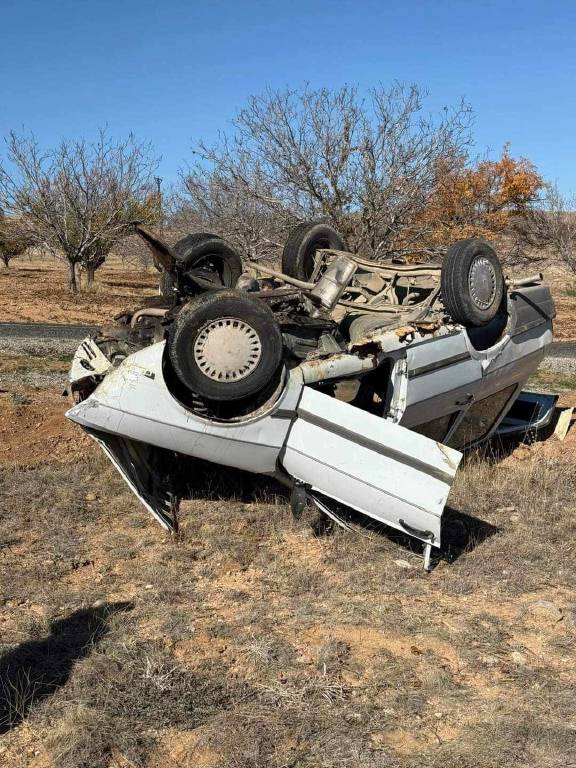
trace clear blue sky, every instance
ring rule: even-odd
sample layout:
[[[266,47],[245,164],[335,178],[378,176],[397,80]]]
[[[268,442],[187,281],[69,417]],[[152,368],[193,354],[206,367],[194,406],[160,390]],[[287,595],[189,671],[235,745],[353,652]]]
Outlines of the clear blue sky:
[[[430,89],[432,109],[456,102],[463,95],[475,109],[477,150],[497,150],[509,140],[513,154],[530,157],[545,176],[557,181],[565,192],[576,191],[576,0],[532,0],[495,2],[387,0],[289,0],[262,2],[255,0],[167,0],[158,3],[147,0],[0,0],[0,135],[12,128],[32,130],[45,147],[64,137],[89,136],[106,123],[116,137],[133,130],[140,139],[150,139],[163,157],[160,172],[167,184],[176,179],[178,167],[190,157],[190,144],[201,137],[209,140],[228,124],[248,96],[265,88],[303,85],[336,87],[344,83],[357,83],[361,89],[395,80],[418,83]]]

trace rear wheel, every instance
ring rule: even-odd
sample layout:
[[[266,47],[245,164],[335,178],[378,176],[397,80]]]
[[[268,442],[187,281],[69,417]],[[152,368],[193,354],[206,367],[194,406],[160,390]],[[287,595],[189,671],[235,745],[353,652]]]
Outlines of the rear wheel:
[[[344,250],[344,240],[337,231],[328,225],[321,222],[310,222],[300,224],[291,231],[283,251],[282,260],[282,269],[285,274],[300,280],[309,281],[313,273],[315,264],[315,254],[320,249]]]
[[[189,391],[211,400],[232,401],[257,395],[271,382],[280,366],[282,354],[282,338],[279,326],[268,306],[259,300],[239,291],[224,290],[204,294],[189,302],[179,313],[170,329],[167,344],[168,355],[174,372],[179,380]]]
[[[229,288],[234,288],[243,270],[241,258],[231,245],[221,238],[213,234],[207,233],[196,233],[187,236],[178,241],[172,249],[184,278],[184,284],[189,283],[190,287],[198,286],[208,288],[220,287]]]
[[[481,326],[490,322],[498,313],[503,303],[505,292],[504,279],[501,266],[496,254],[489,244],[480,239],[473,238],[455,242],[449,248],[442,266],[441,281],[441,289],[444,306],[454,321],[468,326]]]

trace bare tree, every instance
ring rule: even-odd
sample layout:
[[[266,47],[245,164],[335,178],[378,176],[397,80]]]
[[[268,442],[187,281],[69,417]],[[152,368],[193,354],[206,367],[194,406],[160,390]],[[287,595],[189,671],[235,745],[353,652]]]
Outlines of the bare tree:
[[[346,86],[338,90],[268,91],[263,96],[253,97],[235,119],[232,135],[222,135],[215,147],[202,143],[194,149],[199,162],[184,175],[184,187],[193,206],[201,211],[203,198],[212,215],[223,207],[219,198],[229,197],[231,208],[244,210],[250,204],[264,223],[272,218],[280,230],[294,222],[317,217],[324,217],[342,232],[351,248],[377,257],[391,251],[412,246],[406,239],[407,232],[438,182],[438,174],[449,171],[467,157],[470,135],[471,111],[465,103],[443,111],[436,119],[424,112],[425,93],[415,85],[394,84],[391,88],[377,87],[363,100],[355,87]],[[219,204],[214,206],[215,193]]]
[[[67,262],[69,270],[69,288],[77,292],[76,266],[80,263],[86,268],[89,282],[115,244],[131,232],[130,224],[136,218],[149,223],[157,221],[158,207],[154,194],[153,175],[158,163],[149,144],[140,143],[131,135],[125,140],[114,143],[103,129],[95,142],[63,142],[55,149],[43,152],[33,136],[23,137],[11,132],[7,139],[7,155],[12,167],[0,166],[0,204],[24,223],[27,237],[34,243],[52,252]]]
[[[563,195],[555,184],[548,184],[540,201],[522,216],[514,220],[512,230],[518,260],[529,261],[543,260],[548,252],[562,261],[572,272],[576,272],[576,197]],[[532,251],[529,255],[525,254],[527,248]]]
[[[170,220],[170,229],[181,234],[187,231],[202,230],[216,233],[228,240],[237,250],[253,260],[268,260],[276,255],[283,241],[287,223],[295,223],[295,218],[288,222],[285,216],[278,216],[270,207],[265,205],[255,196],[248,194],[242,185],[233,180],[219,176],[216,172],[209,174],[193,168],[183,178],[183,191],[174,199],[174,210]]]
[[[0,259],[8,269],[11,260],[25,252],[31,244],[30,241],[18,220],[4,215],[0,209]]]

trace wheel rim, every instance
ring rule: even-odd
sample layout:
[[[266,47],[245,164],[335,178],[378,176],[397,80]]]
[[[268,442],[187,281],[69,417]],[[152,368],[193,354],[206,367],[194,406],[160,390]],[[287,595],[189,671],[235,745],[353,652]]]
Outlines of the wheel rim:
[[[224,317],[210,322],[202,327],[194,344],[194,359],[201,372],[213,381],[228,383],[236,382],[247,377],[257,368],[262,356],[262,345],[259,335],[253,327],[244,321],[234,317]]]
[[[473,261],[469,274],[469,287],[471,298],[479,309],[488,309],[492,304],[496,295],[496,273],[493,265],[489,259],[485,257],[479,257]]]

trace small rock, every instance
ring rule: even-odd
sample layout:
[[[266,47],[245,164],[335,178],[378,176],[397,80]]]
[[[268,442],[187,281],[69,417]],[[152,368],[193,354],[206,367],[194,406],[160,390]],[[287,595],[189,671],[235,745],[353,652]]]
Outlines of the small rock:
[[[399,567],[403,569],[411,569],[412,567],[411,563],[410,563],[406,560],[402,559],[398,559],[393,562]]]
[[[507,507],[501,507],[496,509],[497,514],[498,513],[511,513],[516,511],[516,507],[514,506],[511,506]]]
[[[526,657],[521,653],[517,651],[513,651],[511,654],[511,660],[515,663],[521,665],[527,664],[526,663]]]
[[[98,599],[92,603],[92,607],[95,608],[99,608],[103,606],[104,605],[104,601],[102,599]]]
[[[149,590],[153,589],[153,585],[151,584],[146,584],[144,588],[145,590]]]
[[[97,497],[96,494],[92,493],[89,493],[85,495],[85,499],[86,501],[91,502],[95,501]]]
[[[563,611],[553,603],[545,600],[537,600],[530,604],[528,607],[529,612],[536,617],[546,620],[557,622],[563,619]]]
[[[441,719],[443,717],[443,713],[441,712],[435,712],[434,714],[437,719]]]

